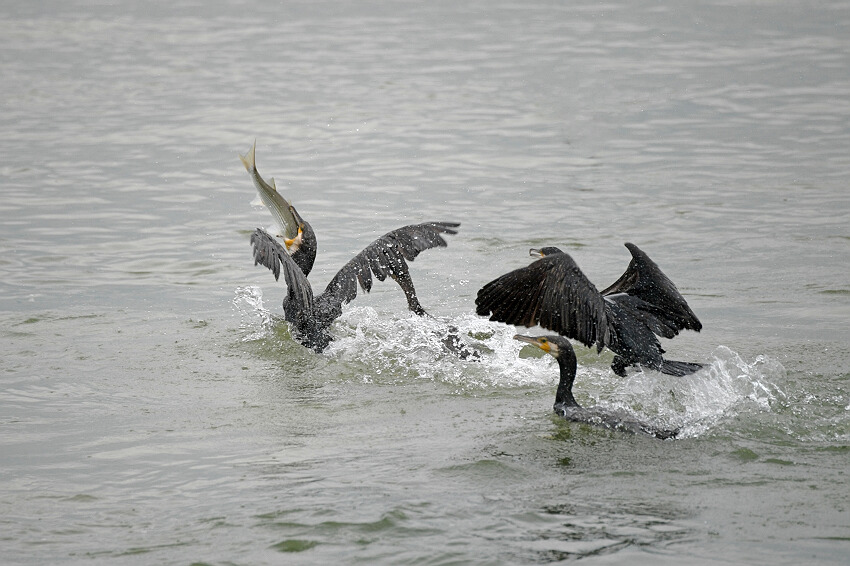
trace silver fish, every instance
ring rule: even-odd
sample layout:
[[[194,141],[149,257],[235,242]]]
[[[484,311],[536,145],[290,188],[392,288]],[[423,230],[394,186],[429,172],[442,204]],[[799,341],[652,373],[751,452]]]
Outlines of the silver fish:
[[[281,232],[280,236],[284,237],[288,240],[295,239],[299,234],[299,227],[304,221],[291,204],[278,192],[273,177],[267,183],[261,176],[256,167],[255,158],[256,140],[247,155],[239,155],[241,161],[250,175],[262,201],[271,213],[278,225]]]

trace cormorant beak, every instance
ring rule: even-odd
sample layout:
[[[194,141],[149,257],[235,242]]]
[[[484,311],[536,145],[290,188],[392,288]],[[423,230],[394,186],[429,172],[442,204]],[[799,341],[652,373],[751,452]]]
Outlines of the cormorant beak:
[[[547,353],[551,352],[551,344],[546,338],[542,337],[536,337],[521,335],[515,335],[513,339],[523,342],[536,346],[542,350]]]
[[[293,253],[298,250],[302,242],[302,228],[303,224],[299,224],[298,231],[297,235],[293,238],[289,239],[283,239],[288,251],[295,245],[295,249],[291,251]]]
[[[542,251],[542,250],[534,248],[529,249],[529,255],[533,257],[541,258],[545,256]]]

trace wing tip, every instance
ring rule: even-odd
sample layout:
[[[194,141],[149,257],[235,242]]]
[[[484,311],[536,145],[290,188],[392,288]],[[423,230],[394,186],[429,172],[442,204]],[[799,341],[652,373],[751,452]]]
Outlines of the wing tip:
[[[455,235],[453,234],[457,234],[457,229],[461,226],[461,222],[439,221],[431,221],[424,224],[435,229],[440,232]]]
[[[625,242],[624,245],[630,252],[632,256],[636,258],[639,257],[646,257],[646,254],[638,246],[633,243],[629,242]]]

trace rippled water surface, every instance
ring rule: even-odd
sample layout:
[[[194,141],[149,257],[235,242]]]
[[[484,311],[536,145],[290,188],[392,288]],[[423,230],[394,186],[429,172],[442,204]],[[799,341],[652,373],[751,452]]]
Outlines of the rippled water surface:
[[[5,564],[160,564],[520,564],[578,560],[592,564],[845,564],[850,551],[850,282],[850,5],[846,2],[605,2],[193,3],[27,2],[0,6],[0,334],[0,550]],[[576,398],[683,431],[671,442],[558,421],[551,413],[558,367],[512,340],[515,329],[474,316],[474,293],[492,277],[528,263],[527,248],[554,244],[569,251],[591,280],[604,287],[616,280],[629,261],[623,242],[636,242],[674,279],[705,327],[664,344],[671,358],[704,362],[706,369],[686,379],[641,371],[619,379],[609,370],[611,355],[580,348]],[[332,328],[335,343],[319,356],[292,341],[280,307],[285,287],[252,261],[248,238],[255,226],[273,226],[237,157],[257,139],[258,168],[292,200],[319,234],[319,257],[311,279],[320,289],[344,262],[377,236],[403,224],[432,220],[461,221],[447,248],[424,252],[411,267],[421,301],[437,321],[410,316],[399,288],[387,281],[352,303]],[[440,350],[439,333],[448,320],[483,353],[479,363],[461,361]]]

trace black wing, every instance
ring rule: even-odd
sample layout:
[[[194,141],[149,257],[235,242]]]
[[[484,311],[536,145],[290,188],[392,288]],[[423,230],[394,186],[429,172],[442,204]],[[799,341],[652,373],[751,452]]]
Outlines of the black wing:
[[[479,290],[476,300],[477,315],[490,316],[490,320],[529,327],[537,325],[578,341],[589,347],[595,344],[599,351],[611,341],[611,330],[602,295],[580,270],[572,258],[567,253],[556,253],[544,257],[523,268],[512,271],[492,281]]]
[[[424,313],[418,302],[406,262],[414,260],[422,251],[433,248],[448,246],[441,234],[456,234],[460,223],[442,222],[430,222],[421,224],[404,226],[382,236],[373,242],[343,266],[330,282],[323,293],[316,300],[316,306],[322,320],[329,319],[327,325],[341,314],[342,305],[351,301],[356,297],[358,282],[364,291],[369,292],[373,284],[372,273],[381,282],[388,276],[397,281],[406,294],[410,308],[420,314]]]
[[[613,284],[602,291],[602,295],[628,309],[657,335],[667,338],[675,337],[680,330],[687,329],[699,331],[702,325],[674,284],[647,255],[634,244],[625,243],[633,257],[623,275]]]
[[[311,286],[301,269],[276,239],[258,227],[249,239],[253,247],[255,265],[260,264],[270,269],[278,281],[282,269],[288,290],[288,294],[284,304],[286,318],[291,322],[295,323],[299,330],[306,332],[313,315],[313,294]]]

